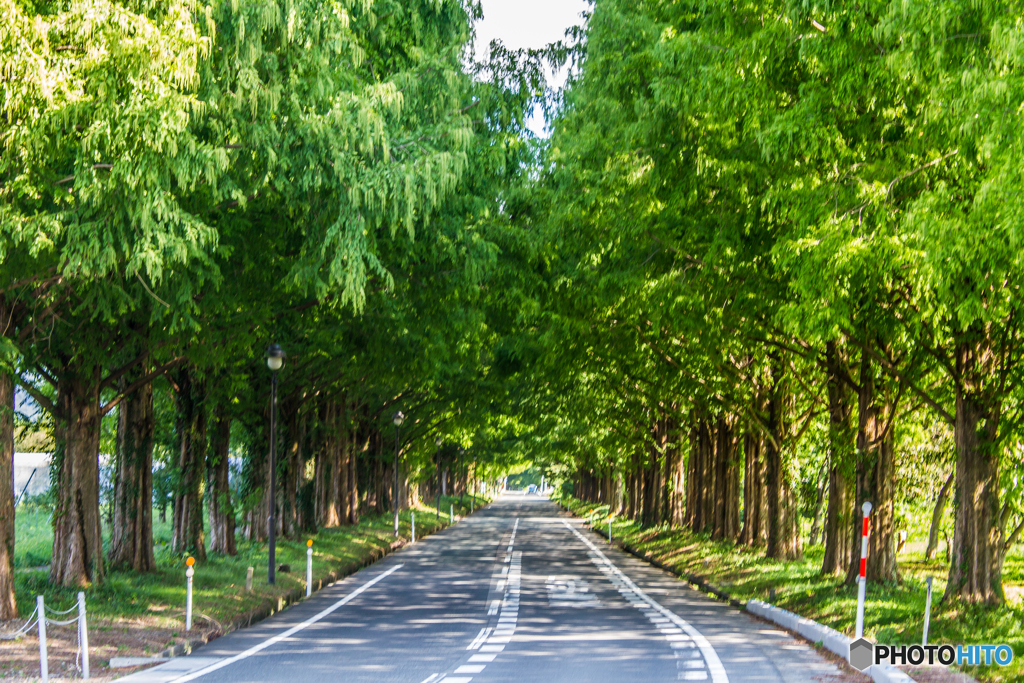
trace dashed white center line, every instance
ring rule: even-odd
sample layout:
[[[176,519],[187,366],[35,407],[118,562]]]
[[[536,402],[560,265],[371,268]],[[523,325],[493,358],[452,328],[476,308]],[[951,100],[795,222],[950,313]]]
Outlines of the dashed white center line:
[[[520,519],[517,518],[510,537],[503,562],[509,565],[493,576],[498,590],[503,592],[503,600],[492,600],[487,610],[487,616],[500,615],[495,628],[484,627],[468,646],[466,650],[478,650],[481,654],[470,655],[469,662],[456,668],[453,674],[478,674],[501,652],[514,634],[517,621],[521,583],[522,552],[513,550]],[[422,683],[470,683],[472,677],[436,674]]]
[[[486,665],[482,664],[469,665],[463,665],[458,668],[453,672],[457,674],[474,673],[478,673],[482,672]]]

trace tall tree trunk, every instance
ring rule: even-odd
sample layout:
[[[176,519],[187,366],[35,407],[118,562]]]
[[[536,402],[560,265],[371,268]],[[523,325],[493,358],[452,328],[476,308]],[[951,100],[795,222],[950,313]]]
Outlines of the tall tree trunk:
[[[204,560],[206,556],[203,513],[203,505],[207,441],[207,426],[205,400],[205,380],[196,378],[193,368],[185,366],[177,374],[176,410],[180,484],[176,497],[172,545],[174,552],[192,554],[199,560]]]
[[[934,560],[936,555],[940,528],[946,505],[948,501],[950,491],[956,472],[955,467],[946,479],[940,490],[934,506],[925,555],[926,560]]]
[[[338,419],[338,480],[337,484],[339,520],[341,524],[349,524],[351,519],[349,484],[350,469],[349,457],[351,450],[351,441],[350,432],[347,426],[347,421],[343,416]],[[342,412],[344,409],[344,402],[340,404]]]
[[[854,522],[851,529],[852,538],[859,539],[861,534],[863,502],[869,501],[873,503],[867,568],[868,581],[899,581],[895,542],[895,468],[891,419],[897,409],[891,402],[877,395],[872,365],[868,354],[864,353],[862,357],[858,403],[858,415],[856,495]],[[860,556],[855,543],[846,578],[848,584],[855,584],[859,575]]]
[[[785,411],[786,399],[783,378],[783,364],[777,354],[773,354],[770,365],[771,385],[767,407],[768,411],[767,427],[769,432],[765,440],[767,475],[767,530],[768,534],[766,556],[771,559],[790,560],[798,559],[801,555],[797,522],[798,512],[794,494],[783,459],[782,450],[785,440]]]
[[[14,382],[11,375],[0,369],[0,621],[10,620],[18,617],[18,613],[15,595],[13,562],[15,545],[15,503],[13,485],[14,423]],[[0,321],[8,320],[4,308],[4,299],[0,295]]]
[[[52,469],[54,476],[55,507],[53,517],[54,534],[50,576],[50,583],[65,586],[87,586],[92,582],[102,582],[104,574],[100,525],[98,459],[100,428],[99,386],[100,369],[97,365],[88,369],[68,362],[59,377],[55,421],[55,449]]]
[[[957,453],[953,549],[945,597],[957,597],[966,602],[1001,603],[1005,601],[1001,578],[1001,572],[1004,549],[1000,522],[999,471],[1000,447],[998,441],[998,430],[1001,417],[1001,402],[986,394],[985,380],[991,381],[995,359],[984,334],[979,332],[975,341],[963,341],[958,345],[956,355],[957,386],[954,437]]]
[[[696,421],[691,418],[691,423],[689,427],[689,433],[687,455],[684,469],[685,507],[683,515],[683,525],[691,530],[695,528],[696,506],[696,467],[698,455],[699,431]]]
[[[324,474],[325,478],[325,505],[322,525],[328,528],[335,527],[341,524],[341,518],[339,510],[340,482],[340,455],[338,425],[338,404],[334,400],[327,403],[326,422],[325,450],[326,454]]]
[[[671,477],[671,515],[669,521],[671,527],[682,527],[685,523],[685,464],[681,445],[678,441],[681,437],[681,431],[678,424],[673,421],[673,437],[675,441],[670,449],[672,466]]]
[[[152,512],[153,506],[153,486],[152,473],[155,423],[152,384],[148,383],[122,399],[118,407],[117,439],[114,468],[115,473],[111,539],[108,557],[111,566],[128,568],[136,572],[148,572],[156,569],[153,547]],[[124,383],[131,383],[147,371],[144,364],[138,371],[125,378]]]
[[[749,429],[743,439],[745,469],[744,482],[744,510],[743,527],[740,537],[740,543],[750,546],[762,544],[766,538],[765,523],[765,507],[766,503],[765,482],[765,467],[762,452],[762,441],[759,435]]]
[[[738,539],[740,532],[740,461],[737,455],[736,442],[733,426],[730,424],[728,438],[724,445],[728,456],[724,470],[724,475],[726,482],[724,489],[725,497],[723,503],[725,510],[723,538],[734,542]]]
[[[348,477],[349,488],[348,492],[349,498],[349,523],[355,525],[359,523],[360,504],[359,500],[358,477],[358,452],[365,452],[368,443],[360,439],[361,445],[357,448],[357,442],[353,442],[349,461],[349,479]],[[353,427],[353,437],[356,438],[359,433],[354,422]]]
[[[233,556],[237,553],[235,534],[235,515],[232,503],[229,483],[230,463],[229,464],[231,418],[227,415],[223,402],[219,401],[214,409],[213,424],[207,469],[208,482],[211,489],[208,499],[208,514],[210,521],[210,548],[212,552]]]
[[[852,456],[853,434],[849,423],[852,412],[849,387],[840,377],[843,362],[838,345],[834,342],[828,342],[826,349],[827,387],[829,406],[828,497],[825,524],[825,545],[821,574],[841,577],[848,569],[855,544],[853,534],[854,504],[849,486],[853,473],[854,461]]]
[[[715,503],[713,510],[712,539],[719,540],[725,538],[725,525],[728,482],[726,476],[727,465],[730,456],[731,434],[730,426],[723,416],[719,416],[715,424],[715,431],[713,437],[714,448],[713,465],[714,479],[715,483],[712,496]]]
[[[819,536],[822,530],[821,525],[823,508],[825,501],[826,488],[828,484],[827,477],[827,462],[820,468],[815,488],[816,493],[813,519],[809,537],[809,545],[817,545]]]

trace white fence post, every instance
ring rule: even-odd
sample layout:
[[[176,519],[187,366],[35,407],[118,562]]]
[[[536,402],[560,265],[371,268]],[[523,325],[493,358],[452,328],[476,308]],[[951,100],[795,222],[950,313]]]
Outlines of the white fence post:
[[[46,631],[46,620],[44,600],[44,596],[40,595],[37,598],[37,608],[39,635],[40,667],[41,673],[41,678],[44,683],[48,682],[48,667],[47,654]]]
[[[187,566],[186,575],[187,582],[186,591],[186,623],[185,630],[190,632],[192,621],[193,582],[194,571],[193,567],[195,560],[190,556],[186,561]]]
[[[311,539],[307,541],[307,557],[306,586],[306,595],[308,598],[311,594],[312,586],[312,558],[313,554],[312,547],[313,541]]]
[[[862,507],[863,513],[862,542],[862,553],[860,567],[856,620],[855,641],[863,637],[864,616],[866,593],[866,569],[868,553],[868,548],[870,524],[869,517],[872,507],[871,502],[865,502]]]
[[[927,588],[926,607],[924,620],[922,646],[927,646],[928,642],[928,636],[930,621],[930,612],[932,597],[933,581],[933,577],[929,576],[926,580],[927,584]]]
[[[87,630],[86,609],[84,592],[78,592],[78,606],[79,618],[78,622],[79,636],[79,641],[82,654],[82,673],[83,679],[90,679],[89,653],[88,634]]]

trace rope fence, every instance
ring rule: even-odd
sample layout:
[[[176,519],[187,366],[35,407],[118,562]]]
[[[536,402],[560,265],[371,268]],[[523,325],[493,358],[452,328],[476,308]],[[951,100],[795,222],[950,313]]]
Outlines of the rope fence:
[[[9,641],[19,639],[35,625],[35,620],[38,611],[38,607],[27,619],[25,624],[12,633],[9,634],[5,633],[0,633],[0,640],[7,640]]]
[[[67,626],[78,623],[75,666],[85,680],[90,678],[85,597],[83,592],[79,592],[77,604],[68,610],[56,610],[46,607],[43,596],[37,596],[36,608],[21,627],[11,633],[0,633],[0,640],[11,641],[24,637],[33,627],[38,626],[40,661],[40,672],[43,683],[48,683],[48,667],[46,625]],[[77,610],[78,614],[74,618],[66,620],[53,619],[48,615],[64,616]]]

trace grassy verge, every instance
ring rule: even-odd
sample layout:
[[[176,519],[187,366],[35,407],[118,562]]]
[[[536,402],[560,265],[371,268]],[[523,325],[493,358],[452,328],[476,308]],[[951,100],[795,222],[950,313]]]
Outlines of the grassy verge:
[[[759,598],[853,636],[857,595],[855,586],[846,586],[841,579],[821,576],[822,546],[807,547],[803,559],[791,562],[767,560],[762,549],[753,549],[710,540],[708,536],[665,527],[645,528],[630,520],[613,519],[613,537],[679,573],[697,575],[743,602]],[[942,603],[948,567],[944,561],[925,562],[922,552],[901,553],[899,563],[902,580],[899,584],[869,584],[865,614],[865,636],[879,643],[906,644],[921,643],[926,595],[925,578],[933,576],[933,601],[928,643],[1007,643],[1014,649],[1015,661],[1008,667],[969,667],[964,670],[984,681],[1024,681],[1024,606],[1018,598],[998,607]],[[1007,556],[1003,579],[1010,595],[1017,595],[1024,580],[1024,555],[1018,546]],[[565,497],[560,501],[578,517],[601,517],[601,531],[606,533],[608,508]]]
[[[394,543],[392,515],[367,515],[355,526],[325,529],[295,538],[278,539],[276,563],[290,565],[290,572],[278,573],[274,586],[267,583],[267,543],[240,541],[236,556],[210,555],[206,561],[197,563],[194,581],[194,628],[189,639],[210,639],[280,608],[291,597],[305,594],[306,539],[313,539],[314,584],[348,574],[384,555]],[[125,571],[109,571],[104,582],[86,589],[94,667],[105,667],[111,656],[153,655],[176,643],[184,642],[185,557],[172,554],[168,548],[169,528],[159,524],[155,528],[157,571],[145,574]],[[74,604],[78,590],[49,585],[47,567],[39,565],[50,561],[52,537],[45,509],[19,508],[16,518],[16,596],[23,617],[33,610],[36,595],[43,594],[48,606],[65,610]],[[38,671],[38,650],[33,651],[35,639],[30,637],[16,644],[0,644],[0,678],[25,676]],[[449,504],[458,516],[469,514],[470,498],[466,496],[464,507],[458,498],[442,498],[440,519],[436,519],[433,507],[415,507],[417,539],[448,525]],[[410,510],[405,510],[400,517],[400,538],[407,541],[410,536]],[[245,578],[248,566],[255,567],[252,591],[245,591]],[[477,509],[488,502],[479,496],[472,503]],[[55,629],[54,639],[63,635]],[[27,651],[22,658],[18,647]]]

